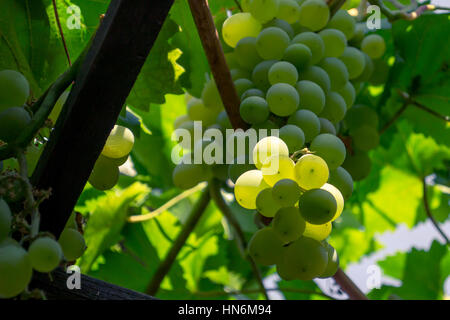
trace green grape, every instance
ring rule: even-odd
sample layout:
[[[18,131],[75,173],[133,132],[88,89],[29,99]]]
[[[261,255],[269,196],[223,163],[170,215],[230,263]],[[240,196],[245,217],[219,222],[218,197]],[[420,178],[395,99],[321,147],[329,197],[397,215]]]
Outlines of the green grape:
[[[303,236],[306,237],[319,241],[321,241],[327,238],[330,234],[332,230],[332,223],[328,222],[324,224],[317,225],[306,222],[305,232],[304,230]]]
[[[330,90],[331,85],[330,78],[326,71],[321,68],[317,66],[308,66],[301,74],[300,72],[299,79],[302,80],[307,80],[313,82],[317,84],[321,87],[325,94],[329,92]]]
[[[264,28],[271,27],[277,27],[285,31],[289,36],[291,38],[293,37],[295,33],[292,27],[287,21],[280,19],[275,18],[266,24],[265,23]]]
[[[263,178],[262,172],[259,170],[251,170],[244,173],[238,178],[236,182],[234,191],[236,200],[241,206],[247,209],[256,209],[256,198],[259,192],[270,187],[265,182]]]
[[[261,23],[265,23],[271,20],[275,17],[278,11],[279,0],[252,0],[249,5],[249,11],[255,19],[261,22]]]
[[[74,229],[66,228],[68,229],[64,229],[60,236],[58,241],[61,247],[63,254],[64,258],[68,261],[74,261],[82,256],[86,248],[85,241],[83,235]]]
[[[282,256],[281,260],[277,263],[276,268],[276,270],[279,276],[284,280],[288,281],[295,280],[296,275],[295,268],[287,262],[286,261],[287,259],[285,258],[286,252],[286,248],[283,247]]]
[[[256,20],[250,13],[237,13],[226,19],[223,24],[222,31],[223,38],[226,44],[234,48],[239,41],[243,38],[248,37],[256,37],[262,29],[261,23]]]
[[[252,125],[252,128],[256,130],[265,129],[269,130],[268,131],[268,133],[271,133],[271,130],[274,129],[279,129],[279,125],[273,121],[271,120],[266,120],[265,122],[258,124],[256,124]]]
[[[331,134],[336,135],[336,129],[334,126],[328,119],[324,118],[319,118],[320,124],[320,134],[327,133]]]
[[[26,102],[28,98],[30,91],[29,83],[25,77],[20,73],[16,71],[12,70],[4,70],[0,72],[0,112],[7,108],[14,107],[19,107],[23,106]]]
[[[368,176],[370,172],[371,168],[371,161],[367,153],[362,151],[355,151],[354,153],[347,156],[342,166],[342,167],[348,171],[354,181],[358,181],[362,180]]]
[[[9,233],[11,229],[12,218],[12,214],[8,205],[1,197],[0,199],[0,242],[1,242],[7,238]]]
[[[364,69],[360,75],[354,79],[353,80],[353,81],[358,82],[368,82],[371,77],[374,71],[374,64],[371,58],[365,53],[361,51],[360,52],[363,56],[365,61],[364,64]]]
[[[377,147],[379,143],[380,138],[378,132],[374,127],[367,125],[362,125],[357,128],[350,131],[355,148],[362,151],[368,151]]]
[[[104,156],[101,154],[98,159],[105,159],[103,160],[108,161],[114,165],[118,167],[122,166],[128,159],[129,157],[129,155],[127,155],[121,158],[111,158]]]
[[[345,86],[349,79],[349,74],[347,69],[344,63],[340,60],[336,58],[332,57],[327,57],[322,60],[319,66],[326,71],[330,78],[331,90],[336,91],[340,89]]]
[[[230,70],[231,76],[232,76],[232,80],[235,81],[239,79],[245,78],[248,79],[251,77],[250,72],[247,70],[241,69],[239,66],[238,68],[234,68]]]
[[[279,133],[279,137],[285,142],[288,147],[289,151],[291,154],[303,148],[305,141],[305,137],[304,133],[302,129],[295,125],[290,124],[284,125],[286,126],[281,127]]]
[[[291,63],[299,70],[305,69],[310,63],[312,59],[312,53],[308,46],[300,43],[293,43],[287,47],[285,51],[282,59]]]
[[[51,119],[53,123],[56,123],[58,117],[61,112],[64,105],[70,93],[70,91],[64,91],[60,96],[54,106],[48,118]]]
[[[301,214],[304,219],[308,222],[312,224],[320,225],[325,223],[330,222],[335,215],[337,210],[337,204],[335,199],[333,195],[329,192],[325,190],[321,189],[311,189],[303,193],[300,197],[298,205]]]
[[[188,189],[192,188],[202,181],[206,181],[211,177],[211,173],[208,167],[204,164],[184,163],[179,163],[175,168],[172,175],[174,185],[181,189]]]
[[[367,36],[362,40],[361,46],[361,50],[366,53],[369,57],[373,59],[377,59],[383,56],[384,52],[385,54],[386,47],[384,39],[380,36],[376,34],[372,34]]]
[[[95,189],[103,191],[111,189],[117,184],[119,177],[119,170],[117,166],[111,161],[105,157],[101,158],[99,157],[96,162],[89,178],[89,182]]]
[[[273,85],[279,83],[285,83],[289,84],[293,86],[295,85],[298,79],[298,72],[295,66],[288,62],[283,61],[279,61],[272,65],[273,66],[269,69],[268,76],[269,82]]]
[[[241,68],[237,60],[234,52],[228,52],[224,54],[226,59],[227,65],[230,70],[235,69]]]
[[[355,48],[351,47],[347,47],[342,54],[339,59],[344,63],[348,71],[349,75],[349,79],[354,79],[361,75],[364,70],[365,64],[365,60],[364,56],[361,51]]]
[[[327,181],[329,176],[329,170],[327,164],[321,157],[311,154],[306,154],[299,159],[295,165],[294,169],[295,171],[296,180],[299,186],[304,189],[307,190],[319,188],[324,185]]]
[[[324,29],[319,33],[324,43],[325,49],[324,53],[325,57],[339,57],[343,54],[347,44],[347,41],[344,33],[339,30],[335,29]]]
[[[28,253],[21,247],[17,245],[10,245],[12,244],[0,247],[0,298],[11,298],[19,294],[24,291],[31,280],[32,274],[32,267]]]
[[[27,126],[31,122],[31,118],[28,112],[24,108],[20,107],[12,107],[4,110],[0,113],[0,140],[9,143],[14,142]]]
[[[223,104],[221,99],[220,94],[216,85],[215,80],[212,78],[206,82],[202,91],[201,99],[203,103],[203,105],[207,108],[218,110],[219,109],[223,109]]]
[[[263,59],[268,60],[272,59],[279,60],[282,58],[285,50],[288,46],[290,41],[289,35],[282,29],[277,27],[268,27],[260,32],[257,38],[256,43],[256,47],[259,54]]]
[[[342,213],[344,206],[344,199],[340,191],[334,186],[328,183],[326,183],[319,189],[325,190],[332,194],[336,202],[337,208],[335,213],[331,221],[333,221],[337,219]]]
[[[207,127],[215,123],[217,117],[220,109],[215,109],[207,108],[204,104],[202,100],[198,99],[191,99],[187,106],[188,110],[187,110],[189,117],[192,121],[201,121],[203,127]]]
[[[335,14],[330,20],[326,28],[330,28],[339,30],[344,33],[345,36],[347,40],[351,40],[355,33],[356,23],[356,22],[354,18],[348,14],[346,10],[340,9]]]
[[[356,97],[356,92],[354,87],[351,82],[347,82],[346,85],[336,92],[344,99],[344,100],[346,104],[346,110],[347,110],[352,107]]]
[[[382,59],[375,59],[377,60],[373,60],[374,70],[369,80],[370,83],[374,85],[384,85],[386,82],[389,75],[390,68],[386,61]]]
[[[134,142],[134,136],[131,130],[123,126],[115,125],[108,138],[102,151],[103,155],[110,158],[121,158],[129,154],[133,148]]]
[[[254,96],[258,97],[265,98],[265,93],[259,89],[253,88],[246,90],[242,95],[241,97],[241,101],[245,100],[246,98]]]
[[[330,244],[326,243],[325,247],[327,251],[328,256],[328,260],[327,265],[325,269],[322,274],[318,277],[322,278],[326,278],[331,277],[335,275],[339,267],[339,259],[336,251]]]
[[[280,205],[273,197],[271,188],[267,188],[267,189],[262,190],[258,195],[256,199],[256,206],[259,213],[266,217],[274,217],[277,212],[281,207]]]
[[[6,247],[9,246],[15,246],[19,248],[22,248],[22,246],[15,240],[11,238],[7,237],[2,241],[0,241],[0,248]]]
[[[268,72],[272,65],[278,61],[274,60],[268,60],[262,62],[255,66],[254,70],[253,70],[251,78],[256,87],[263,91],[267,91],[270,87],[270,83],[268,79]]]
[[[274,155],[281,157],[282,156],[289,156],[289,151],[287,145],[279,138],[274,136],[270,136],[262,139],[256,144],[253,150],[253,161],[255,165],[260,170],[267,159]]]
[[[289,179],[282,179],[275,184],[272,189],[272,194],[275,200],[277,200],[279,204],[283,207],[287,207],[294,206],[298,200],[301,194],[301,190],[295,180]]]
[[[319,30],[323,28],[327,25],[329,18],[330,14],[329,9],[325,1],[319,0],[308,0],[303,2],[300,8],[299,20],[300,24],[308,28],[313,31]]]
[[[218,115],[216,119],[216,121],[220,126],[221,128],[226,129],[232,129],[232,126],[226,111],[221,111]]]
[[[244,92],[254,87],[254,86],[253,82],[248,79],[243,78],[235,81],[234,82],[235,87],[238,95],[240,97],[242,96]]]
[[[240,66],[245,69],[253,69],[256,65],[262,61],[262,59],[259,55],[256,48],[256,37],[247,37],[240,39],[235,48],[235,52],[236,58]]]
[[[337,123],[343,119],[344,119],[347,110],[346,103],[344,99],[341,95],[336,92],[330,91],[326,96],[326,102],[322,112],[320,113],[320,117],[327,119],[333,123]]]
[[[378,116],[376,112],[368,106],[362,105],[356,105],[347,111],[345,118],[346,126],[351,130],[358,128],[362,123],[371,127],[376,128],[378,127]]]
[[[282,262],[288,266],[286,272],[289,275],[293,275],[295,279],[307,281],[315,278],[321,275],[325,271],[328,261],[328,254],[326,249],[321,244],[321,243],[313,239],[305,237],[301,237],[286,247],[283,255],[285,260]]]
[[[302,44],[307,46],[310,50],[312,54],[311,60],[311,64],[315,64],[319,62],[324,56],[325,46],[321,37],[317,34],[313,32],[302,32],[294,37],[291,42],[293,44]]]
[[[339,189],[339,190],[343,196],[344,200],[348,200],[350,197],[353,191],[353,180],[351,175],[342,167],[338,167],[337,169],[333,170],[330,171],[330,175],[329,178],[328,183],[334,186]]]
[[[283,243],[281,239],[275,231],[271,227],[267,227],[257,231],[252,237],[249,242],[248,246],[248,250],[249,254],[256,263],[267,266],[272,265],[276,263],[281,259],[283,250]]]
[[[280,237],[284,243],[288,243],[296,240],[301,237],[305,229],[306,224],[304,220],[301,216],[298,208],[291,206],[293,207],[285,207],[278,210],[272,222],[273,229]]]
[[[300,108],[309,110],[313,112],[317,115],[321,113],[325,105],[325,101],[326,101],[324,92],[321,87],[317,84],[311,81],[307,80],[301,80],[296,84],[296,88],[299,94],[300,98]]]
[[[284,83],[277,83],[272,85],[267,92],[266,97],[270,110],[274,114],[278,116],[288,116],[294,113],[297,109],[300,101],[298,93],[296,89],[292,86],[288,84]]]
[[[320,131],[320,122],[318,118],[312,111],[303,109],[297,111],[288,118],[288,124],[292,124],[297,126],[303,130],[305,138],[305,142],[311,142],[314,137],[318,135]]]
[[[283,156],[274,155],[266,159],[261,169],[265,182],[270,186],[274,186],[277,182],[283,179],[295,179],[295,174],[294,167],[295,163],[293,161],[290,157],[285,155]]]
[[[251,124],[257,123],[261,123],[267,120],[269,116],[269,106],[265,99],[257,96],[253,96],[247,98],[241,102],[240,107],[240,114],[243,120],[248,123]]]
[[[336,169],[338,167],[343,163],[346,156],[346,149],[344,144],[337,136],[330,134],[327,133],[318,135],[312,142],[311,141],[310,150],[325,160],[330,170]]]
[[[354,47],[360,47],[362,41],[365,35],[366,31],[365,23],[363,22],[359,23],[356,23],[355,27],[355,31],[353,36],[351,39],[347,39],[350,40],[349,43],[349,44]]]
[[[31,245],[28,250],[29,255],[32,266],[36,271],[45,273],[50,272],[56,268],[59,264],[62,258],[63,253],[60,244],[56,241],[48,237],[42,237],[35,240]]]
[[[277,18],[282,19],[288,22],[289,23],[294,23],[298,21],[299,20],[300,12],[300,6],[293,0],[279,0],[279,6],[278,11],[276,15]]]
[[[236,183],[237,179],[244,173],[248,171],[256,169],[255,165],[251,163],[250,164],[249,158],[247,155],[243,155],[238,157],[234,159],[232,164],[229,165],[228,170],[228,176],[230,180],[234,183]]]
[[[189,116],[185,114],[176,118],[173,125],[174,129],[175,129],[179,128],[182,124],[190,120]]]

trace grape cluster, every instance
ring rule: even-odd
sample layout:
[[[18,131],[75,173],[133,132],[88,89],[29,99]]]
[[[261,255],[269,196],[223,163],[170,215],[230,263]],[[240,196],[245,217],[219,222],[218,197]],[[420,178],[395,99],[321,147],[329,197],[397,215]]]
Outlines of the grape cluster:
[[[318,277],[331,277],[339,266],[336,250],[324,240],[330,235],[333,221],[341,215],[345,202],[353,193],[353,181],[363,180],[369,173],[371,165],[368,152],[379,144],[377,112],[364,105],[354,105],[357,94],[365,83],[380,84],[385,80],[387,66],[382,58],[386,48],[383,38],[376,34],[366,35],[366,29],[343,9],[330,18],[329,8],[323,0],[247,0],[242,2],[243,11],[226,18],[221,29],[221,38],[227,51],[225,55],[240,100],[240,117],[254,129],[279,129],[279,135],[262,138],[255,145],[247,144],[254,153],[235,154],[235,161],[230,165],[180,163],[174,170],[173,178],[176,186],[187,189],[214,176],[233,181],[236,201],[244,208],[258,211],[269,225],[254,234],[249,244],[249,253],[255,261],[263,265],[276,265],[279,275],[286,280],[298,279],[309,280]],[[193,130],[195,120],[203,121],[203,128],[230,129],[231,125],[222,105],[218,91],[212,79],[205,84],[201,99],[188,96],[188,114],[177,119],[173,127]],[[207,147],[210,141],[190,141],[186,157],[190,157],[196,146]]]

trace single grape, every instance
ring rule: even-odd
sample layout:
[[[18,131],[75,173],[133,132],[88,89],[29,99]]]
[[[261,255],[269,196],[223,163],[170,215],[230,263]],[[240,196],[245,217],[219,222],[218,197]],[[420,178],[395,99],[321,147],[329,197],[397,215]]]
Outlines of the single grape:
[[[12,218],[12,214],[8,205],[1,197],[0,200],[0,242],[1,242],[7,238],[11,229]]]
[[[83,235],[78,232],[77,230],[68,228],[64,229],[60,236],[58,241],[61,247],[64,256],[67,261],[74,261],[82,256],[85,250],[86,246],[85,241]]]
[[[327,133],[331,134],[336,135],[336,129],[334,126],[328,119],[324,118],[319,118],[320,124],[320,134]]]
[[[58,99],[53,108],[48,118],[52,120],[53,123],[56,123],[58,117],[61,112],[64,105],[70,93],[70,91],[64,91]]]
[[[359,127],[350,131],[355,148],[362,151],[368,151],[376,148],[379,144],[380,139],[378,131],[374,127],[364,124]]]
[[[288,281],[295,280],[296,276],[296,271],[294,266],[290,265],[285,256],[286,256],[286,248],[283,247],[281,260],[277,263],[276,268],[276,270],[278,274],[283,280]]]
[[[134,145],[134,136],[131,130],[123,126],[115,125],[108,138],[102,151],[103,155],[110,158],[122,158],[130,153]]]
[[[321,87],[317,84],[311,81],[307,80],[301,80],[296,84],[296,88],[299,94],[300,98],[300,108],[309,110],[313,112],[317,115],[321,113],[325,105],[325,95]]]
[[[271,112],[279,116],[288,116],[294,113],[297,109],[300,101],[298,92],[294,87],[286,83],[276,83],[270,87],[266,94],[266,98]]]
[[[275,200],[283,207],[290,207],[295,205],[299,198],[302,192],[296,181],[289,179],[282,179],[275,184],[272,189],[272,194]]]
[[[287,145],[279,138],[274,136],[270,136],[260,140],[255,146],[253,150],[253,161],[255,165],[260,170],[267,159],[274,155],[281,157],[282,156],[289,156],[289,151]]]
[[[325,49],[324,53],[325,57],[339,57],[343,54],[347,44],[347,40],[343,32],[339,30],[335,29],[324,29],[319,33],[324,43]]]
[[[353,179],[354,181],[358,181],[362,180],[368,176],[370,172],[371,168],[371,161],[367,153],[362,151],[355,151],[354,154],[349,154],[342,165],[343,168],[346,169]]]
[[[336,169],[338,167],[344,162],[346,155],[346,149],[344,144],[339,138],[334,135],[325,133],[319,135],[311,142],[310,149],[312,151],[318,156],[325,160],[330,170]]]
[[[273,66],[269,69],[268,76],[269,82],[273,85],[279,83],[285,83],[289,84],[293,86],[295,85],[298,79],[298,72],[295,66],[288,62],[283,61],[279,61],[272,65]]]
[[[99,159],[102,158],[106,161],[108,161],[114,165],[118,167],[122,166],[128,159],[129,157],[129,155],[127,155],[121,158],[110,158],[105,156],[101,154],[99,157]]]
[[[232,129],[232,126],[226,111],[221,111],[218,115],[216,119],[216,122],[220,125],[222,129]]]
[[[315,64],[319,62],[324,56],[325,46],[321,37],[317,34],[313,32],[303,32],[298,34],[292,39],[291,44],[302,44],[307,46],[310,50],[312,54],[311,60],[311,64]]]
[[[273,186],[279,181],[283,179],[295,179],[294,162],[290,157],[285,155],[281,156],[277,155],[274,155],[268,158],[267,158],[263,165],[261,169],[265,181],[268,185]]]
[[[267,120],[269,116],[269,106],[265,99],[257,96],[252,96],[254,97],[249,97],[242,101],[240,105],[240,114],[243,120],[248,123],[252,124],[257,123],[261,123]]]
[[[260,170],[251,170],[242,174],[236,181],[234,190],[236,201],[243,207],[247,209],[256,209],[256,198],[260,191],[271,187],[264,181],[262,173]]]
[[[239,40],[235,48],[235,55],[237,60],[239,64],[242,68],[252,70],[256,65],[262,61],[262,59],[258,53],[256,47],[256,37],[246,37]]]
[[[240,39],[247,37],[256,37],[262,29],[261,23],[256,20],[250,13],[237,13],[226,19],[223,24],[222,31],[223,38],[226,44],[234,48]]]
[[[344,99],[344,100],[346,104],[346,110],[347,110],[352,107],[356,97],[356,92],[354,87],[351,82],[347,82],[345,86],[336,92]]]
[[[24,108],[20,107],[12,107],[3,110],[0,114],[0,140],[9,143],[14,142],[27,126],[31,122],[31,118],[28,112]]]
[[[28,253],[21,247],[17,245],[7,244],[7,245],[0,247],[0,298],[11,298],[19,294],[25,290],[31,279],[32,275],[32,267]]]
[[[289,151],[291,154],[295,152],[302,149],[305,143],[305,137],[304,133],[302,129],[295,125],[290,124],[284,125],[286,126],[281,127],[279,133],[279,137],[285,142],[288,147]]]
[[[241,68],[239,66],[236,68],[234,68],[230,70],[230,71],[232,78],[233,81],[244,78],[249,79],[251,76],[250,72]]]
[[[380,35],[374,34],[373,34],[366,36],[362,41],[361,46],[361,50],[367,54],[370,57],[374,59],[378,59],[378,58],[382,57],[385,52],[386,48],[386,45],[384,39]]]
[[[265,98],[265,93],[259,89],[253,88],[247,90],[242,94],[241,98],[241,102],[242,101],[249,97],[255,96],[263,98]]]
[[[189,189],[195,186],[199,183],[203,181],[207,181],[210,177],[211,173],[208,167],[204,164],[198,164],[190,163],[192,164],[184,163],[180,163],[174,168],[172,176],[174,185],[179,188],[184,190]]]
[[[364,70],[365,66],[365,59],[363,53],[359,50],[355,48],[351,47],[347,47],[339,58],[345,65],[348,71],[349,75],[349,79],[354,79],[361,75]]]
[[[249,242],[248,247],[248,251],[250,256],[256,263],[267,266],[272,265],[276,263],[280,260],[282,255],[283,243],[281,239],[275,231],[272,228],[268,227],[257,231],[252,237]]]
[[[12,70],[4,70],[0,72],[0,112],[7,108],[14,107],[19,107],[23,106],[26,102],[28,98],[30,91],[29,83],[25,77],[20,73],[16,71]]]
[[[268,72],[272,65],[278,61],[274,60],[268,60],[262,62],[255,66],[254,70],[253,70],[251,78],[255,86],[261,90],[266,91],[270,88],[271,85],[268,79]]]
[[[295,34],[295,33],[291,25],[286,21],[281,19],[276,18],[272,20],[264,25],[264,28],[271,27],[277,27],[285,31],[289,36],[291,39]]]
[[[331,85],[330,78],[326,71],[321,68],[317,66],[308,66],[301,74],[300,72],[299,79],[302,80],[308,80],[317,84],[321,87],[325,94],[329,92]]]
[[[321,243],[313,239],[305,237],[301,237],[285,248],[284,255],[284,263],[289,266],[287,274],[295,276],[293,278],[306,281],[314,279],[324,273],[328,262],[328,254],[326,249],[321,244]]]
[[[329,9],[325,1],[319,0],[308,0],[303,2],[300,8],[299,20],[300,24],[308,28],[313,31],[319,30],[323,28],[327,25],[329,18],[330,14]]]
[[[358,128],[362,124],[370,126],[377,129],[379,120],[377,114],[374,110],[367,106],[363,105],[355,105],[346,113],[345,120],[347,127],[351,130]]]
[[[356,23],[356,22],[354,18],[348,14],[346,10],[340,9],[335,14],[330,20],[327,26],[327,28],[331,28],[339,30],[344,33],[347,40],[351,40],[355,33]]]
[[[284,243],[288,243],[293,241],[301,237],[305,229],[305,221],[301,216],[298,208],[291,206],[293,207],[285,207],[278,210],[272,222],[273,230],[277,233]]]
[[[256,19],[262,23],[265,23],[273,19],[276,15],[278,11],[279,1],[280,0],[252,0],[249,5],[249,11],[252,15]]]
[[[334,186],[339,189],[344,198],[344,200],[348,200],[350,197],[353,191],[353,180],[351,175],[342,167],[338,167],[337,169],[330,171],[330,174],[328,182]]]
[[[103,191],[111,189],[117,184],[119,177],[119,170],[117,166],[111,161],[105,157],[101,158],[99,157],[96,162],[89,178],[89,182],[95,189]]]
[[[310,63],[312,59],[312,53],[309,47],[304,44],[298,43],[293,43],[287,47],[283,55],[283,60],[291,63],[299,70],[304,70]]]
[[[304,110],[299,110],[292,115],[288,119],[288,124],[292,124],[297,126],[302,129],[304,133],[306,142],[309,142],[320,133],[320,122],[318,118],[311,110]]]
[[[253,82],[248,79],[243,78],[235,81],[234,82],[235,87],[238,95],[240,98],[243,94],[243,93],[250,89],[254,87],[254,86]]]
[[[329,171],[328,167],[326,163],[323,159],[318,156],[311,154],[306,154],[299,159],[295,165],[294,169],[295,169],[296,180],[299,186],[303,189],[308,190],[322,187],[327,181],[329,176]]]
[[[351,39],[347,39],[350,40],[349,43],[349,44],[354,47],[358,47],[359,48],[364,37],[366,32],[367,32],[367,28],[365,22],[360,22],[362,23],[356,23],[355,27],[355,31],[353,36]]]
[[[326,268],[320,276],[320,278],[326,278],[331,277],[335,275],[339,267],[339,259],[336,251],[332,246],[327,243],[326,243],[325,247],[327,251],[328,256],[328,260]]]
[[[216,110],[220,110],[223,109],[223,104],[217,87],[214,79],[212,78],[206,82],[202,91],[201,100],[203,105],[207,108]],[[191,120],[197,120],[195,119],[194,119],[191,116]],[[190,103],[188,103],[189,107]],[[211,112],[211,110],[207,111]]]
[[[333,195],[329,192],[325,190],[319,189],[312,189],[306,191],[300,196],[298,205],[300,213],[305,220],[309,223],[319,225],[324,224],[331,221],[335,215],[337,210],[337,204],[335,199]]]
[[[288,46],[290,41],[289,35],[283,30],[277,27],[268,27],[260,32],[257,38],[256,43],[256,47],[259,54],[263,59],[268,60],[272,59],[279,60],[282,58],[285,50]]]
[[[347,69],[345,65],[342,61],[337,58],[331,57],[327,57],[322,60],[319,65],[322,69],[326,71],[330,78],[331,90],[336,91],[342,88],[348,82],[349,78],[349,74]]]
[[[358,82],[368,82],[371,78],[374,71],[374,64],[371,58],[365,53],[360,51],[363,56],[365,61],[364,64],[364,69],[360,75],[354,79],[353,80],[353,81]]]
[[[336,212],[331,221],[333,221],[337,219],[342,213],[344,206],[344,199],[340,191],[334,186],[328,183],[325,183],[320,189],[325,190],[332,194],[336,202],[337,206]]]
[[[278,11],[276,15],[277,18],[282,19],[288,22],[289,23],[294,23],[298,21],[299,20],[300,12],[300,6],[293,0],[279,0],[279,6]]]
[[[277,212],[281,207],[280,205],[273,197],[271,188],[267,188],[259,192],[259,193],[256,199],[256,206],[259,213],[266,217],[270,217],[270,218],[274,217]]]
[[[306,222],[305,232],[304,230],[303,236],[306,237],[319,241],[321,241],[327,238],[330,234],[332,230],[332,223],[330,222],[324,223],[326,224],[317,225]]]
[[[36,271],[45,273],[50,272],[56,268],[59,264],[61,260],[63,255],[62,250],[60,244],[56,241],[48,237],[42,237],[35,240],[30,246],[28,250],[29,255],[32,266]]]
[[[321,113],[320,112],[320,117],[327,119],[333,123],[337,123],[343,119],[344,119],[347,110],[346,103],[344,99],[341,95],[334,91],[330,91],[326,96],[326,100],[325,105]]]

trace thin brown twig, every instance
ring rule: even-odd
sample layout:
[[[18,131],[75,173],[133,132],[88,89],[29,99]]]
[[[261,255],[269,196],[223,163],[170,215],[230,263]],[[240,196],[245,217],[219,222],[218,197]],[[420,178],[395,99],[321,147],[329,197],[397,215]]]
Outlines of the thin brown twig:
[[[449,239],[440,227],[438,223],[432,214],[429,203],[428,199],[427,190],[427,185],[425,177],[422,178],[423,190],[423,200],[425,211],[428,217],[436,229],[441,235],[444,239],[448,246],[449,244],[450,246],[450,241]]]
[[[243,11],[242,7],[239,1],[238,0],[234,0],[235,3],[238,8],[242,13]]]
[[[381,12],[385,15],[390,22],[402,19],[405,20],[413,20],[417,18],[424,13],[428,11],[441,10],[448,10],[448,8],[440,7],[435,6],[430,4],[420,6],[413,10],[409,12],[401,10],[391,10],[384,4],[382,0],[368,0],[370,4],[375,5],[379,7]]]
[[[382,128],[380,131],[380,134],[384,133],[396,120],[401,116],[408,106],[408,102],[406,101],[405,101],[402,106],[394,115]]]
[[[345,273],[341,268],[339,268],[335,275],[334,274],[333,278],[338,284],[344,292],[348,295],[350,300],[368,300],[367,296],[359,289],[356,285]]]
[[[65,39],[61,23],[59,17],[56,1],[57,0],[52,0],[53,7],[54,11],[55,17],[57,24],[61,37],[65,53],[70,67],[72,65],[69,52],[68,49]]]
[[[434,116],[447,122],[450,122],[450,116],[446,116],[439,113],[433,110],[418,102],[414,100],[410,100],[410,104],[424,111],[429,113]]]

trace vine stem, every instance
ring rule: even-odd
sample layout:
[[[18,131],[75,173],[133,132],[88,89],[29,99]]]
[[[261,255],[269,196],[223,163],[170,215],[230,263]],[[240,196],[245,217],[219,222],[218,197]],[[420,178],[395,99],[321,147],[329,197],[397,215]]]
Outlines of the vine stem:
[[[239,1],[238,0],[234,0],[234,1],[236,5],[240,11],[241,12],[243,12],[243,9]]]
[[[210,202],[210,194],[208,190],[205,190],[198,201],[193,208],[181,231],[178,235],[162,262],[161,262],[146,289],[146,293],[150,295],[155,295],[158,291],[163,280],[170,270],[171,267],[175,261],[177,256],[186,242],[189,236],[196,226]]]
[[[54,11],[55,17],[59,31],[59,32],[61,36],[62,42],[65,52],[68,62],[69,66],[71,66],[72,65],[69,52],[68,49],[65,39],[63,31],[59,17],[59,15],[57,7],[56,0],[52,0],[52,3]]]
[[[342,290],[346,292],[349,297],[350,300],[368,300],[367,296],[359,289],[356,285],[346,274],[340,267],[333,277],[336,282],[340,286]]]
[[[423,200],[425,211],[428,217],[436,229],[441,235],[445,241],[447,245],[450,245],[450,241],[446,234],[442,230],[432,214],[429,203],[428,199],[427,190],[427,185],[425,177],[422,178],[423,190]]]
[[[417,18],[424,13],[428,11],[432,11],[440,9],[443,10],[448,10],[448,8],[444,8],[435,6],[430,4],[424,5],[417,7],[414,11],[408,12],[401,10],[390,10],[383,2],[383,0],[368,0],[370,4],[378,6],[380,10],[388,19],[391,22],[401,19],[406,20],[413,20]]]
[[[261,272],[253,259],[248,255],[246,250],[247,244],[244,233],[238,221],[227,204],[225,202],[221,193],[220,183],[217,179],[213,179],[210,184],[211,197],[228,222],[233,228],[235,232],[240,250],[244,257],[249,261],[259,286],[260,287],[259,292],[263,293],[266,299],[269,300],[268,294],[264,286]]]

